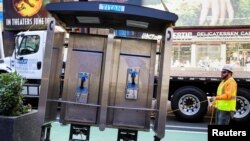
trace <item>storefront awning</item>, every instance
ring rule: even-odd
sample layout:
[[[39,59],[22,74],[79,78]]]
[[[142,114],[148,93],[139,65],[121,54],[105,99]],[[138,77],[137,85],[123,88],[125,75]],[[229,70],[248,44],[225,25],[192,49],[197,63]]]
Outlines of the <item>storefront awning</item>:
[[[59,18],[57,19],[64,23],[66,27],[86,27],[105,28],[122,29],[127,30],[140,31],[152,33],[163,33],[165,28],[174,25],[178,18],[179,17],[175,14],[167,11],[163,11],[155,9],[133,5],[127,4],[116,3],[104,2],[98,2],[94,1],[90,2],[71,2],[51,3],[46,6],[47,9],[53,16]]]

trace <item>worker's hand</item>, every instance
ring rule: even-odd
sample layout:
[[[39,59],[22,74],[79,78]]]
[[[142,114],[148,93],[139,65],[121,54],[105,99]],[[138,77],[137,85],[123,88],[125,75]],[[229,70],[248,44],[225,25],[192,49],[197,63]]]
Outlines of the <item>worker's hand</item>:
[[[213,112],[215,109],[215,105],[209,105],[208,110],[208,111]]]
[[[208,99],[209,103],[208,111],[209,110],[210,111],[214,110],[215,106],[215,96],[212,96],[212,97]]]
[[[212,103],[215,101],[215,96],[211,96],[213,97],[209,98],[209,102]]]

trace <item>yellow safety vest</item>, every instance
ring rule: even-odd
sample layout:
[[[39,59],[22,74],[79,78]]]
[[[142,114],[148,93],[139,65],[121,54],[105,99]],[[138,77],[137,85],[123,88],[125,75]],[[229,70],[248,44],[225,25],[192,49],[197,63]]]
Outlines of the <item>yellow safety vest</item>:
[[[232,98],[227,100],[216,100],[216,105],[217,109],[224,111],[235,111],[236,109],[236,98],[237,88],[237,84],[234,86],[236,86],[233,91],[231,95],[232,95]],[[229,80],[223,81],[219,84],[219,86],[217,90],[217,94],[218,96],[222,94],[223,94],[224,90],[224,86],[228,84],[229,83],[236,83],[234,79],[232,78],[227,79]]]

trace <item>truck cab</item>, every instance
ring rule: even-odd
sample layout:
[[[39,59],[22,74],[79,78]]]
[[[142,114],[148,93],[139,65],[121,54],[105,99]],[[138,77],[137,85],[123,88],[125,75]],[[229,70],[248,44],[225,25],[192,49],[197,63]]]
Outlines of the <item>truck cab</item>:
[[[12,56],[4,57],[0,60],[0,73],[4,73],[13,72],[15,71],[23,77],[26,81],[26,83],[23,88],[22,94],[24,98],[24,102],[28,104],[28,103],[31,104],[33,108],[37,108],[38,107],[38,103],[40,92],[41,81],[42,75],[42,69],[45,50],[46,37],[47,35],[46,30],[42,31],[29,31],[21,32],[16,35],[15,42],[15,48],[13,51]]]
[[[4,73],[13,72],[15,71],[23,77],[26,81],[26,82],[23,88],[22,94],[24,98],[24,102],[27,104],[31,104],[34,109],[38,108],[38,103],[40,95],[41,82],[42,78],[42,73],[45,55],[45,50],[47,34],[47,30],[40,30],[36,31],[28,31],[20,32],[16,35],[15,40],[15,48],[11,56],[6,57],[2,57],[0,60],[0,73]],[[63,49],[65,33],[61,31],[55,33],[55,37],[53,43],[53,50],[57,52]],[[3,51],[3,47],[1,47],[1,51]]]
[[[41,79],[42,71],[42,63],[44,55],[45,44],[46,40],[46,31],[24,31],[26,32],[22,32],[18,33],[15,39],[15,46],[16,46],[13,52],[12,56],[6,57],[5,56],[2,60],[1,58],[0,68],[0,72],[10,72],[15,71],[21,75],[27,80],[31,79],[32,80]]]

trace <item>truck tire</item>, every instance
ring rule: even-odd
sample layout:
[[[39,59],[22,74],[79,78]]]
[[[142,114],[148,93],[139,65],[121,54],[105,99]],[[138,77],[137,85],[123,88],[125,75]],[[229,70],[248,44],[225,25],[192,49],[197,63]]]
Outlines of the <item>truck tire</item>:
[[[0,70],[0,74],[3,73],[8,73],[8,72],[4,70]]]
[[[244,123],[250,121],[250,91],[246,89],[242,88],[238,88],[237,93],[237,101],[236,112],[234,114],[232,121],[235,122]]]
[[[171,107],[175,115],[179,120],[191,122],[198,121],[202,120],[204,116],[207,112],[208,103],[206,94],[200,89],[196,87],[190,86],[187,86],[180,88],[174,92],[174,93],[171,100]]]

